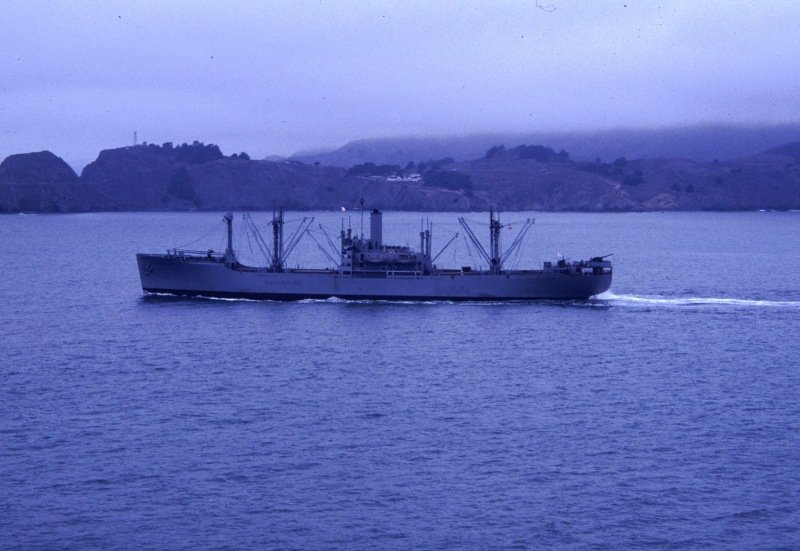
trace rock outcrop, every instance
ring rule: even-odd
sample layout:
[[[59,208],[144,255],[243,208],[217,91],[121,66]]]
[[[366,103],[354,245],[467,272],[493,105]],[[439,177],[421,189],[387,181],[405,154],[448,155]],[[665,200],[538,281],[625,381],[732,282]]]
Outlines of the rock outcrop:
[[[0,164],[0,212],[6,213],[23,211],[32,212],[74,212],[92,210],[102,203],[99,197],[91,190],[82,185],[77,175],[67,163],[49,151],[11,155]]]

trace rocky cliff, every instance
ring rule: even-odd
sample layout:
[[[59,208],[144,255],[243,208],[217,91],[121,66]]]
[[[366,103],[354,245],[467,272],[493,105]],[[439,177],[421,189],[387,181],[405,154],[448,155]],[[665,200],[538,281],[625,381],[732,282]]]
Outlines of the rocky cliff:
[[[71,167],[61,159],[49,151],[11,155],[0,164],[0,212],[74,212],[92,210],[102,203],[102,199],[91,189],[83,185]]]

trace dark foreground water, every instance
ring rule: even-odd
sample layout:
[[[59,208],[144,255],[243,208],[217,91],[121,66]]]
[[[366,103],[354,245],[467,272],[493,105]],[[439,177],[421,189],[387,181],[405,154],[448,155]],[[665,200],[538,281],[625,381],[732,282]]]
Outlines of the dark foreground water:
[[[219,213],[8,216],[0,218],[0,299],[0,547],[25,549],[384,548],[800,548],[800,213],[678,214],[540,214],[519,263],[526,266],[559,253],[575,257],[613,252],[616,272],[611,292],[587,303],[403,304],[334,301],[286,303],[142,298],[133,254],[184,244],[219,223]],[[385,241],[416,244],[419,214],[386,214]],[[436,214],[434,250],[456,230],[453,215]],[[459,265],[470,261],[461,239],[437,263]],[[297,262],[325,263],[312,241],[298,250]],[[214,233],[196,246],[218,248],[220,234]],[[340,226],[337,214],[320,215],[334,231]],[[241,236],[242,250],[255,247]]]

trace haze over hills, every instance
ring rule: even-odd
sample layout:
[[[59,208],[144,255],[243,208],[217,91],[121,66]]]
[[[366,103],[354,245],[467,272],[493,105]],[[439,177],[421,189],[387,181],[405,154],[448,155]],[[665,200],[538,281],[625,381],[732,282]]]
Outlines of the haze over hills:
[[[765,150],[800,139],[800,122],[791,124],[742,126],[728,125],[698,125],[652,129],[625,129],[571,132],[489,133],[459,136],[427,137],[397,137],[354,140],[335,150],[312,152],[298,152],[289,158],[309,163],[318,162],[323,165],[347,167],[367,162],[404,165],[410,161],[419,162],[424,160],[451,157],[458,161],[478,158],[494,145],[544,144],[556,150],[567,150],[572,159],[586,161],[599,159],[607,161],[621,157],[634,158],[683,158],[697,161],[730,160]]]
[[[676,157],[619,157],[607,160],[575,158],[569,150],[540,145],[494,145],[465,160],[450,156],[395,164],[368,162],[345,167],[289,160],[252,160],[246,153],[225,156],[218,146],[199,142],[174,146],[149,144],[104,150],[78,176],[64,161],[49,151],[8,156],[0,165],[0,212],[64,212],[178,210],[268,210],[280,205],[292,210],[354,208],[363,197],[368,205],[393,210],[446,211],[486,210],[491,206],[506,210],[595,211],[800,209],[800,142],[794,141],[731,159],[707,161]],[[759,143],[765,136],[749,138]]]

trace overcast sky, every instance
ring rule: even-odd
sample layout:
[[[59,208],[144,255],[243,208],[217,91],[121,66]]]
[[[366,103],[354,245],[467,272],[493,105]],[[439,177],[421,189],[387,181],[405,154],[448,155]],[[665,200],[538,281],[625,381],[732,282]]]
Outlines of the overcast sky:
[[[0,160],[13,153],[49,149],[79,169],[103,149],[131,144],[136,129],[140,141],[218,143],[226,154],[244,151],[255,157],[344,144],[349,140],[369,137],[658,126],[712,122],[743,123],[800,121],[800,1],[588,1],[536,0],[501,2],[431,1],[197,2],[46,2],[2,0],[0,15]]]

